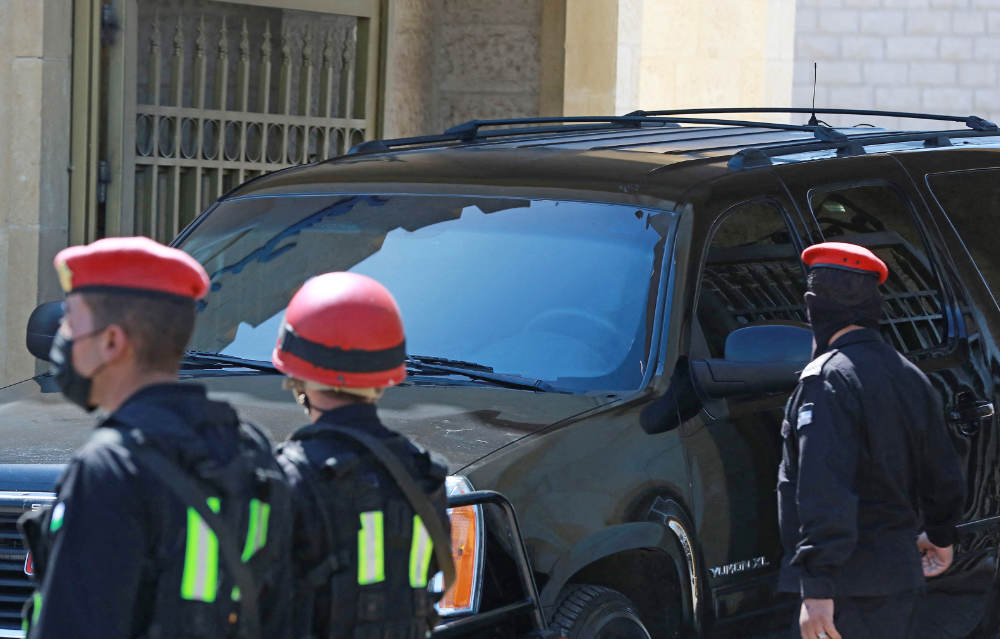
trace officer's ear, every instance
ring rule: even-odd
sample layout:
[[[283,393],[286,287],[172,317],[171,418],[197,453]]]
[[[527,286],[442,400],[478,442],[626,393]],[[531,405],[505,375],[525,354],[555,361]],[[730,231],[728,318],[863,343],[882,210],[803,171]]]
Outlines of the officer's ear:
[[[130,357],[134,360],[136,355],[136,350],[132,339],[122,326],[115,324],[109,324],[102,333],[99,338],[102,360],[108,364],[118,363]]]

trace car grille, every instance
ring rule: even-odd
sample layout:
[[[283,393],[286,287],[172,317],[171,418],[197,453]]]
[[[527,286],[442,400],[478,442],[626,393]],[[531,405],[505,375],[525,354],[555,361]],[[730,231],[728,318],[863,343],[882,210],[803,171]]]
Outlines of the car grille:
[[[26,552],[16,522],[22,511],[5,508],[0,512],[0,626],[14,627],[20,625],[21,607],[32,591],[33,585],[29,577],[24,572]]]
[[[55,496],[38,494],[12,496],[8,492],[0,502],[0,629],[21,628],[21,612],[24,602],[31,594],[34,588],[34,583],[24,572],[25,561],[27,552],[16,524],[24,510],[50,503]]]

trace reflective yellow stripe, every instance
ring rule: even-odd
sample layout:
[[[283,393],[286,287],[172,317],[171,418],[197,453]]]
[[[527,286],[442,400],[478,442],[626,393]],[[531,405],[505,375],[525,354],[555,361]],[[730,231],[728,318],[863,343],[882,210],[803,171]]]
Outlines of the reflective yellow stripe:
[[[218,541],[215,534],[194,508],[188,507],[187,512],[187,531],[185,557],[181,588],[181,597],[185,599],[209,602],[215,601],[218,577]],[[220,502],[218,498],[207,498],[207,504],[212,511],[218,513],[220,509]]]
[[[31,620],[31,625],[36,625],[38,621],[41,612],[42,606],[42,594],[37,591],[33,593],[33,602]]]
[[[367,585],[385,581],[384,563],[383,513],[379,511],[368,511],[360,514],[361,528],[358,533],[358,585]]]
[[[409,575],[411,588],[426,588],[428,581],[428,573],[433,547],[433,543],[420,517],[416,515],[413,518],[413,527],[409,566]]]
[[[265,546],[267,538],[270,508],[269,504],[252,498],[249,505],[249,514],[247,535],[241,561],[246,562],[259,550]]]

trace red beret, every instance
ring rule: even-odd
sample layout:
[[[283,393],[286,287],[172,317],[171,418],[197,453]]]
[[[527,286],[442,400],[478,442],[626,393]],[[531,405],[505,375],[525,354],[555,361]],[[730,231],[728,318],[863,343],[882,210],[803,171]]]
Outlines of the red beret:
[[[54,263],[64,292],[111,290],[160,293],[199,300],[208,292],[209,280],[204,268],[193,258],[183,251],[165,246],[146,237],[116,237],[98,240],[88,245],[73,246],[60,251],[55,258]]]
[[[836,242],[827,242],[808,247],[803,252],[801,256],[802,261],[810,268],[821,267],[835,268],[858,272],[872,273],[878,276],[878,284],[883,284],[888,276],[888,269],[885,263],[869,250],[861,246],[853,244]]]

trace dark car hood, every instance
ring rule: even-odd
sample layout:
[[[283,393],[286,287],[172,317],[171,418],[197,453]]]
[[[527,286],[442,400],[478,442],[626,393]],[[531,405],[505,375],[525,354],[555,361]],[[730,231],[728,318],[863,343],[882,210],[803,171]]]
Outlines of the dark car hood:
[[[468,384],[428,383],[418,378],[389,390],[379,403],[379,414],[386,425],[442,457],[452,473],[498,448],[549,425],[592,409],[607,400],[603,396],[544,393]],[[64,401],[49,376],[40,376],[0,390],[0,464],[62,464],[68,461],[73,451],[86,441],[97,418]],[[227,375],[184,379],[204,384],[212,397],[233,403],[243,418],[264,429],[274,441],[280,441],[306,422],[303,412],[281,386],[282,377],[275,375]]]

